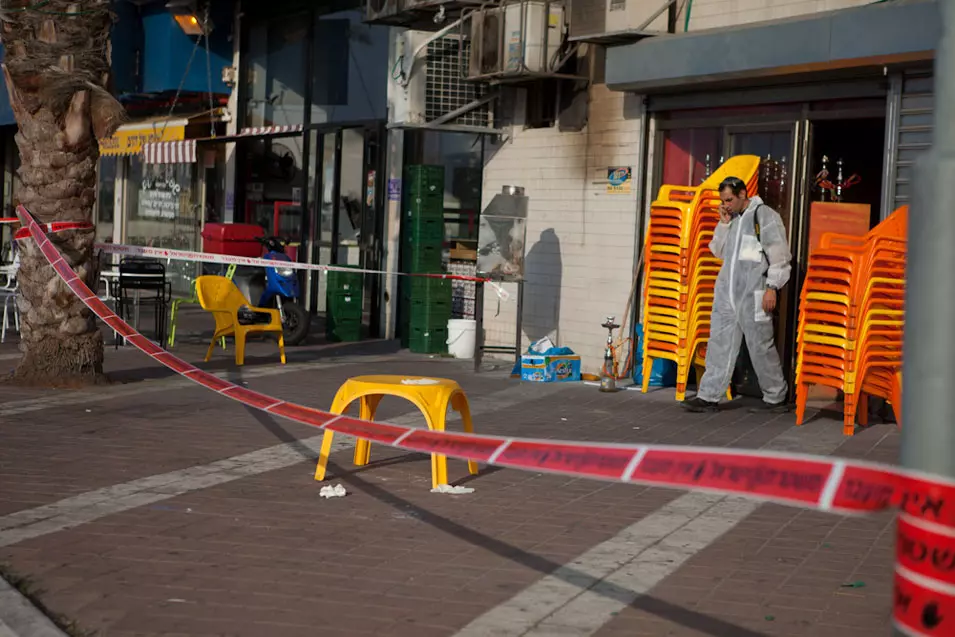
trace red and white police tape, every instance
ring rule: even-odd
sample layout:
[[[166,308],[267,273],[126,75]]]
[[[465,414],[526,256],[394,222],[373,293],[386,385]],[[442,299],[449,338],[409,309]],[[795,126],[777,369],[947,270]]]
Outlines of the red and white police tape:
[[[79,278],[33,216],[22,207],[17,209],[23,224],[61,279],[101,320],[151,358],[196,383],[243,404],[293,421],[412,451],[442,454],[511,468],[628,483],[705,491],[758,499],[843,514],[871,512],[898,506],[900,510],[895,576],[894,623],[900,631],[913,637],[955,636],[955,481],[884,465],[824,457],[708,448],[541,440],[432,431],[338,415],[271,397],[226,381],[170,354],[123,322]]]
[[[109,254],[125,256],[138,256],[183,261],[210,263],[224,265],[236,265],[266,267],[276,267],[276,261],[267,259],[162,248],[105,243],[97,243],[94,248]],[[488,279],[474,276],[450,274],[400,273],[338,266],[300,263],[291,261],[281,263],[284,268],[323,272],[334,271],[374,274],[391,274],[416,277],[491,283]]]
[[[219,254],[154,247],[107,243],[96,243],[94,248],[108,254],[114,254],[122,256],[136,256],[181,261],[208,263],[223,265],[237,265],[257,267],[276,267],[276,261],[268,259]],[[393,274],[401,276],[488,283],[502,300],[508,300],[510,295],[505,289],[490,279],[474,276],[438,273],[406,273],[328,265],[308,264],[290,261],[281,263],[284,268],[299,270],[325,272],[334,271],[369,274]],[[88,222],[53,222],[42,227],[49,233],[70,230],[91,230],[94,226]],[[30,236],[28,227],[20,227],[14,236],[15,240],[19,241]],[[19,222],[18,218],[13,220]]]

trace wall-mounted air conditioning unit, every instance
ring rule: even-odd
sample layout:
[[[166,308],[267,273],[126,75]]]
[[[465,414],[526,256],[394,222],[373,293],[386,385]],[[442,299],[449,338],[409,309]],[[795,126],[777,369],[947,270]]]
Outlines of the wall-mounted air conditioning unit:
[[[469,67],[469,79],[493,79],[516,78],[529,75],[541,76],[557,72],[556,62],[566,35],[566,27],[563,5],[536,0],[525,0],[500,7],[478,11],[473,14],[471,24],[472,58]]]
[[[365,12],[364,21],[371,23],[381,22],[383,21],[388,22],[403,10],[403,0],[365,0]]]
[[[569,40],[574,41],[590,41],[599,42],[611,40],[636,39],[645,36],[668,33],[668,8],[673,3],[662,0],[570,0],[570,25]]]
[[[471,36],[471,50],[468,69],[468,78],[488,77],[500,74],[503,69],[502,40],[503,35],[504,17],[503,8],[492,8],[474,12],[471,16],[470,32]]]
[[[424,126],[439,120],[446,125],[486,129],[493,128],[493,111],[487,99],[487,84],[466,80],[461,68],[468,69],[471,50],[470,41],[455,34],[446,34],[438,38],[432,33],[415,30],[407,30],[398,35],[393,59],[390,65],[397,70],[389,79],[388,97],[389,101],[389,125],[408,128]],[[412,64],[410,57],[417,50],[421,51]]]

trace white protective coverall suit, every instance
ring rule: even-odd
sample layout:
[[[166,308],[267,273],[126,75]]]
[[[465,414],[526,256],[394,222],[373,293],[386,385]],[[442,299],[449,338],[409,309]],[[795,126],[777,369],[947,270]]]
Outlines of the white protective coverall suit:
[[[709,246],[712,253],[723,261],[715,286],[704,374],[699,383],[698,398],[713,403],[719,402],[731,382],[743,335],[766,403],[775,405],[783,402],[787,394],[787,385],[782,372],[779,356],[774,344],[774,327],[771,315],[762,310],[763,295],[767,287],[779,290],[788,282],[791,271],[791,254],[784,225],[779,214],[754,195],[743,213],[727,223],[719,222]],[[755,223],[758,212],[759,232],[757,240]]]

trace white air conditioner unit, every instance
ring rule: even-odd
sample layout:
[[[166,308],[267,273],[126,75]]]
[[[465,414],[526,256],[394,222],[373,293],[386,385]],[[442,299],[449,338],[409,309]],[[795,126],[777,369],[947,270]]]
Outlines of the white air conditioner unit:
[[[503,39],[504,13],[502,8],[492,8],[476,12],[471,15],[471,51],[469,59],[468,74],[468,79],[494,76],[499,75],[503,70],[502,39]]]
[[[391,18],[398,14],[403,9],[402,4],[402,0],[365,0],[365,13],[364,22],[376,22],[385,19]]]
[[[548,3],[537,0],[527,0],[474,13],[471,26],[472,54],[469,67],[469,79],[516,77],[531,74],[538,75],[556,72],[555,63],[566,35],[566,27],[563,7],[556,3]]]
[[[504,73],[548,73],[557,71],[553,66],[566,33],[563,8],[560,4],[534,1],[505,5],[505,39],[504,44],[505,58]]]
[[[668,32],[668,7],[670,3],[663,0],[570,0],[570,25],[569,40],[574,41],[600,41],[614,36],[618,39],[628,36],[632,39],[661,34]]]
[[[474,108],[465,108],[485,97],[487,84],[466,80],[461,68],[468,69],[470,50],[469,42],[454,34],[447,34],[437,39],[433,33],[416,30],[405,30],[396,37],[396,48],[389,66],[395,70],[388,80],[389,125],[411,127],[424,125],[451,113],[461,112],[446,124],[488,129],[493,127],[493,111],[485,102]],[[412,65],[410,58],[418,49],[422,49]]]

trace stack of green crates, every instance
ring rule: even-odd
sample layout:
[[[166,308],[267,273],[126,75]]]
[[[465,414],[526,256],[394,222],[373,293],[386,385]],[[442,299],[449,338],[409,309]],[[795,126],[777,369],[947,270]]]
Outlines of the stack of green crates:
[[[442,274],[442,256],[445,231],[444,216],[445,167],[438,165],[411,165],[406,168],[404,183],[404,201],[402,221],[402,270],[414,274]],[[443,353],[447,351],[447,324],[451,316],[451,286],[449,280],[418,277],[407,277],[403,284],[399,313],[404,319],[403,344],[418,353]]]
[[[349,342],[361,340],[361,333],[363,306],[363,275],[359,272],[336,271],[332,270],[327,273],[326,300],[326,335],[329,341],[336,342]]]
[[[403,313],[408,319],[405,331],[406,335],[406,345],[412,352],[432,354],[438,354],[447,352],[448,322],[452,315],[452,289],[450,280],[420,277],[411,277],[408,282],[405,293],[402,298]]]

